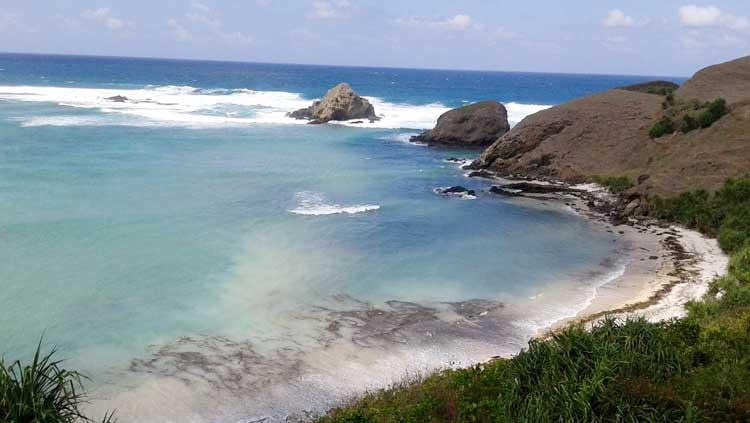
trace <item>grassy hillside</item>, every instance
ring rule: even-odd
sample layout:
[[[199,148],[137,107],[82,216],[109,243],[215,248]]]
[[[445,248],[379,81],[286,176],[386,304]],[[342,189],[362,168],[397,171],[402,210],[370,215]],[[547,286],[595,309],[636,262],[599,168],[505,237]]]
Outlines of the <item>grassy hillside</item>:
[[[652,214],[684,224],[719,238],[722,248],[732,254],[729,275],[714,282],[709,293],[702,301],[690,304],[688,318],[659,324],[634,319],[623,323],[606,319],[589,332],[578,326],[572,326],[549,339],[533,341],[527,350],[510,360],[500,360],[468,369],[447,371],[386,390],[375,392],[320,419],[322,423],[347,422],[634,422],[750,422],[750,179],[730,180],[714,196],[704,192],[686,193],[677,198],[656,200]]]

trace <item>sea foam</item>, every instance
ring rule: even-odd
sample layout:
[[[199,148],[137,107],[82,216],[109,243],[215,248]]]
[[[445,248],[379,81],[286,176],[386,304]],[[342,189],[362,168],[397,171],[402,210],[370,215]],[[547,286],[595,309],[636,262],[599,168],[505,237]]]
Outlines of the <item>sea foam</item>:
[[[303,124],[307,122],[287,117],[288,112],[309,106],[312,100],[304,98],[301,94],[281,91],[258,91],[246,89],[201,89],[189,86],[148,86],[138,89],[87,88],[43,86],[0,86],[0,99],[10,101],[55,103],[61,106],[97,110],[102,114],[83,117],[79,115],[31,116],[25,117],[21,122],[23,126],[94,126],[111,125],[134,126],[176,126],[196,128],[234,126],[245,126],[257,124]],[[334,123],[347,126],[386,129],[411,129],[420,130],[432,128],[440,115],[451,109],[447,105],[436,103],[419,105],[389,102],[377,97],[367,97],[373,104],[381,119],[377,121],[355,120]],[[506,103],[510,124],[515,125],[526,116],[549,107],[545,105]],[[107,99],[116,96],[128,97],[126,102],[117,102]]]

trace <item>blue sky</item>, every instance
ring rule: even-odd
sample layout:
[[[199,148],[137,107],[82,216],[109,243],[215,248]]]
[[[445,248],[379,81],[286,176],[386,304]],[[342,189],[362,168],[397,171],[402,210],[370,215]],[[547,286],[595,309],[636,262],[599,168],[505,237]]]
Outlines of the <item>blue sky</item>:
[[[440,0],[141,0],[116,1],[62,0],[51,1],[1,0],[0,5],[0,51],[208,59],[271,62],[406,67],[687,76],[703,66],[750,54],[750,0],[712,0],[706,3],[695,0],[525,0],[521,1],[479,0],[448,1]]]

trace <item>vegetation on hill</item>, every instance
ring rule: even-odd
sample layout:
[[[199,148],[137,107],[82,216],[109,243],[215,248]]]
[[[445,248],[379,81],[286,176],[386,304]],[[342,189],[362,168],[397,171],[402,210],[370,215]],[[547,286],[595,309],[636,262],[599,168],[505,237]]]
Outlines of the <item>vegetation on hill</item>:
[[[679,85],[670,81],[651,81],[643,83],[620,87],[619,89],[650,94],[665,96],[671,94],[679,88]]]
[[[55,349],[46,355],[41,355],[41,341],[31,363],[23,366],[19,360],[6,365],[5,361],[0,359],[0,422],[7,423],[93,423],[93,420],[83,415],[80,409],[86,398],[82,383],[83,376],[76,372],[66,370],[60,367],[61,362],[54,360]],[[103,417],[102,423],[111,423],[115,421],[112,414]]]
[[[704,192],[687,193],[672,199],[657,199],[651,212],[657,216],[679,222],[719,238],[722,247],[732,255],[728,275],[715,281],[704,300],[688,304],[688,318],[661,323],[650,323],[640,319],[623,322],[607,319],[589,331],[574,325],[548,339],[533,341],[527,350],[509,360],[499,360],[462,370],[450,370],[370,394],[319,419],[321,423],[388,422],[602,422],[606,421],[703,422],[729,422],[750,421],[750,179],[731,179],[714,196]]]
[[[625,176],[620,176],[600,177],[598,176],[593,178],[594,182],[607,188],[613,193],[621,193],[629,189],[634,186],[633,182],[629,177]]]
[[[723,98],[718,98],[710,102],[702,103],[697,100],[685,101],[677,99],[671,94],[666,96],[662,106],[665,111],[661,119],[652,126],[649,132],[650,138],[658,138],[664,135],[674,133],[678,126],[682,133],[687,133],[697,129],[710,127],[717,121],[730,112],[726,102]]]
[[[652,138],[658,138],[665,135],[674,133],[674,122],[667,116],[663,116],[650,130],[648,135]]]

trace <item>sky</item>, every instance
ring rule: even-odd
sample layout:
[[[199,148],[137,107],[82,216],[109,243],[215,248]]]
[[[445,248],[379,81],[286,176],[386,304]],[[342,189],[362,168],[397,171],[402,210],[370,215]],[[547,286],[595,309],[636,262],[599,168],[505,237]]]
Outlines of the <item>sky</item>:
[[[262,62],[422,68],[689,76],[702,67],[750,54],[750,0],[542,0],[209,0],[0,0],[0,52],[17,52],[202,59]]]

